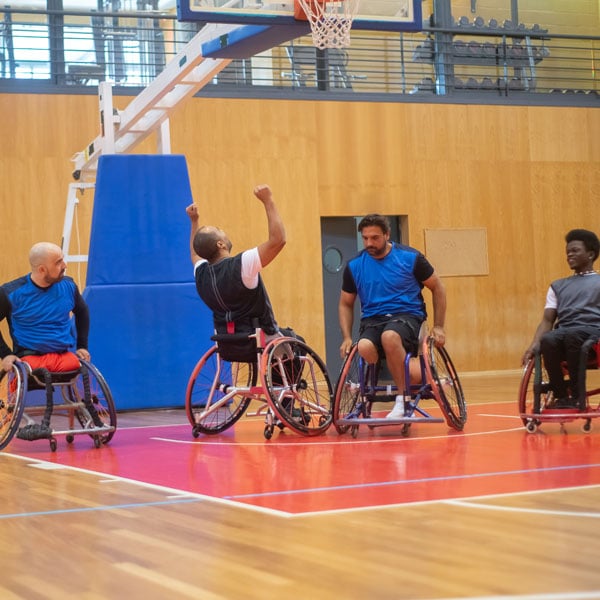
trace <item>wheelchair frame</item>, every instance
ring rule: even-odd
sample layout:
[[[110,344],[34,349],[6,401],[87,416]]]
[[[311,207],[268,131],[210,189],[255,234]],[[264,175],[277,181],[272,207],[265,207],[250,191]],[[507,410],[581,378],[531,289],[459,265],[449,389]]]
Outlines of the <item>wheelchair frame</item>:
[[[210,435],[219,433],[229,428],[245,414],[252,400],[257,400],[264,404],[247,416],[265,416],[264,438],[271,439],[276,426],[282,429],[286,427],[301,435],[311,436],[324,433],[332,423],[331,408],[333,395],[331,383],[324,362],[307,344],[294,337],[280,337],[265,343],[264,332],[259,328],[252,334],[224,334],[211,337],[217,343],[203,355],[196,365],[188,382],[185,401],[186,412],[195,438],[201,433]],[[219,344],[246,342],[252,338],[256,340],[256,359],[252,361],[225,360],[221,355]]]
[[[543,423],[558,423],[564,432],[564,424],[578,420],[583,420],[582,431],[588,434],[592,429],[592,420],[600,416],[600,399],[595,406],[590,403],[590,397],[600,395],[600,388],[587,389],[584,384],[585,380],[585,371],[591,369],[598,369],[600,365],[600,342],[595,338],[591,338],[582,344],[579,370],[580,390],[586,389],[579,400],[579,407],[571,408],[562,408],[552,407],[554,396],[550,389],[548,376],[542,364],[542,359],[539,350],[525,365],[519,389],[519,415],[528,433],[535,433]],[[592,348],[595,352],[595,358],[590,363],[589,354]],[[567,366],[563,364],[564,375],[568,376]]]
[[[31,441],[38,439],[48,439],[52,452],[57,449],[57,436],[64,435],[68,443],[72,443],[76,435],[85,434],[91,437],[96,448],[108,443],[114,435],[117,425],[116,411],[110,390],[102,375],[95,366],[88,362],[80,359],[80,363],[87,371],[89,379],[89,399],[86,398],[84,374],[81,369],[74,371],[49,373],[53,397],[49,408],[47,396],[44,404],[27,405],[27,392],[33,390],[46,390],[46,381],[40,378],[39,370],[32,371],[28,364],[22,361],[16,362],[9,373],[2,371],[0,375],[0,449],[4,448],[14,436]],[[56,430],[51,427],[51,416],[66,416],[68,426],[64,429]],[[60,404],[55,401],[54,392],[57,387],[60,391]],[[43,415],[42,424],[37,426],[34,417]],[[96,423],[94,412],[97,416]]]
[[[396,386],[392,384],[383,385],[378,381],[381,368],[381,359],[374,367],[366,363],[358,353],[357,344],[353,345],[343,364],[335,390],[333,416],[334,425],[339,434],[343,434],[350,430],[353,437],[357,437],[359,426],[366,425],[372,428],[381,426],[402,425],[401,434],[407,436],[413,423],[441,423],[445,421],[452,428],[459,431],[463,429],[467,419],[467,410],[461,383],[446,348],[436,347],[432,338],[424,334],[420,342],[418,357],[420,368],[421,382],[410,384],[410,359],[414,356],[407,352],[405,360],[405,415],[401,418],[372,417],[372,405],[376,402],[386,402],[393,401],[398,392]],[[420,406],[421,400],[434,399],[443,413],[444,419],[435,417]]]

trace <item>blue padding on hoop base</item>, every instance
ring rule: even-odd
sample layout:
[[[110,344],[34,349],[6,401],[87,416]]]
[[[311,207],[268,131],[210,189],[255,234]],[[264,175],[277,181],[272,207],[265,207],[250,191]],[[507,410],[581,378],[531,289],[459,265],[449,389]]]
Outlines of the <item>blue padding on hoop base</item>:
[[[178,155],[108,155],[100,156],[95,191],[87,275],[87,285],[174,282],[190,281],[192,274],[189,253],[189,222],[184,209],[192,200],[189,179],[185,157]]]
[[[112,392],[118,410],[183,406],[187,381],[196,362],[211,344],[212,316],[198,296],[195,287],[189,248],[190,223],[184,209],[193,200],[184,156],[166,155],[110,155],[99,158],[90,241],[87,284],[83,294],[89,304],[91,321],[89,343],[92,361],[104,376]]]
[[[184,406],[187,382],[196,362],[212,344],[210,337],[213,331],[211,314],[199,298],[194,283],[98,286],[85,289],[84,296],[90,308],[91,317],[90,336],[90,350],[92,361],[106,378],[118,410]]]
[[[242,26],[202,44],[202,56],[209,58],[248,58],[293,39],[310,33],[309,23],[300,21],[295,24],[289,25],[275,25],[271,26],[259,25],[248,25]]]

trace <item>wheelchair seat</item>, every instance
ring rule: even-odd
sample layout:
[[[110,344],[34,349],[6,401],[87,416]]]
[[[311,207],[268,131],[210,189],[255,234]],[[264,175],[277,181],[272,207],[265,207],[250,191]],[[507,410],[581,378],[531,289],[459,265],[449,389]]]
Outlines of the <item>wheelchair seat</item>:
[[[232,334],[214,334],[210,339],[215,342],[220,356],[225,360],[231,362],[255,363],[257,359],[257,341],[255,333],[234,333]]]

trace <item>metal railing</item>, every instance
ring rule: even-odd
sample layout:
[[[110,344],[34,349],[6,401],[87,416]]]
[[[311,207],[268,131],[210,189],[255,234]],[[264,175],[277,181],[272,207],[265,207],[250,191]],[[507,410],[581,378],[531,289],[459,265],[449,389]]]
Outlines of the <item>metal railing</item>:
[[[294,97],[303,96],[319,98],[364,96],[368,99],[479,102],[570,103],[597,104],[600,100],[600,37],[556,35],[539,27],[462,27],[458,24],[450,29],[428,28],[416,33],[352,31],[352,46],[345,50],[315,50],[308,35],[246,59],[236,59],[199,93],[230,96]],[[94,93],[100,81],[111,80],[115,85],[115,93],[130,93],[149,84],[197,32],[199,24],[179,23],[173,14],[155,12],[40,11],[3,8],[0,12],[0,92],[27,91]]]

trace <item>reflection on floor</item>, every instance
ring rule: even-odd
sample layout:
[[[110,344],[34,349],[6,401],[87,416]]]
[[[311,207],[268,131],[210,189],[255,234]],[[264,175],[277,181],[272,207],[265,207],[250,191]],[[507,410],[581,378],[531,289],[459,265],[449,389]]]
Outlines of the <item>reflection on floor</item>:
[[[467,376],[462,381],[468,403],[468,422],[463,432],[457,432],[442,424],[417,424],[412,426],[409,437],[401,437],[398,427],[361,428],[355,440],[349,435],[338,435],[333,427],[324,435],[310,438],[298,436],[286,430],[276,433],[270,441],[264,440],[262,419],[244,419],[222,434],[194,439],[183,410],[153,411],[119,414],[119,428],[111,444],[96,450],[88,436],[78,436],[72,445],[60,438],[57,452],[50,452],[47,441],[27,442],[15,439],[7,450],[12,453],[172,489],[176,493],[200,494],[250,506],[292,514],[347,509],[600,484],[600,441],[596,435],[583,433],[578,422],[566,425],[566,434],[555,424],[544,425],[541,432],[530,434],[525,431],[516,411],[516,398],[506,399],[506,385],[501,395],[497,384],[486,391],[486,381],[477,380],[477,397]]]

